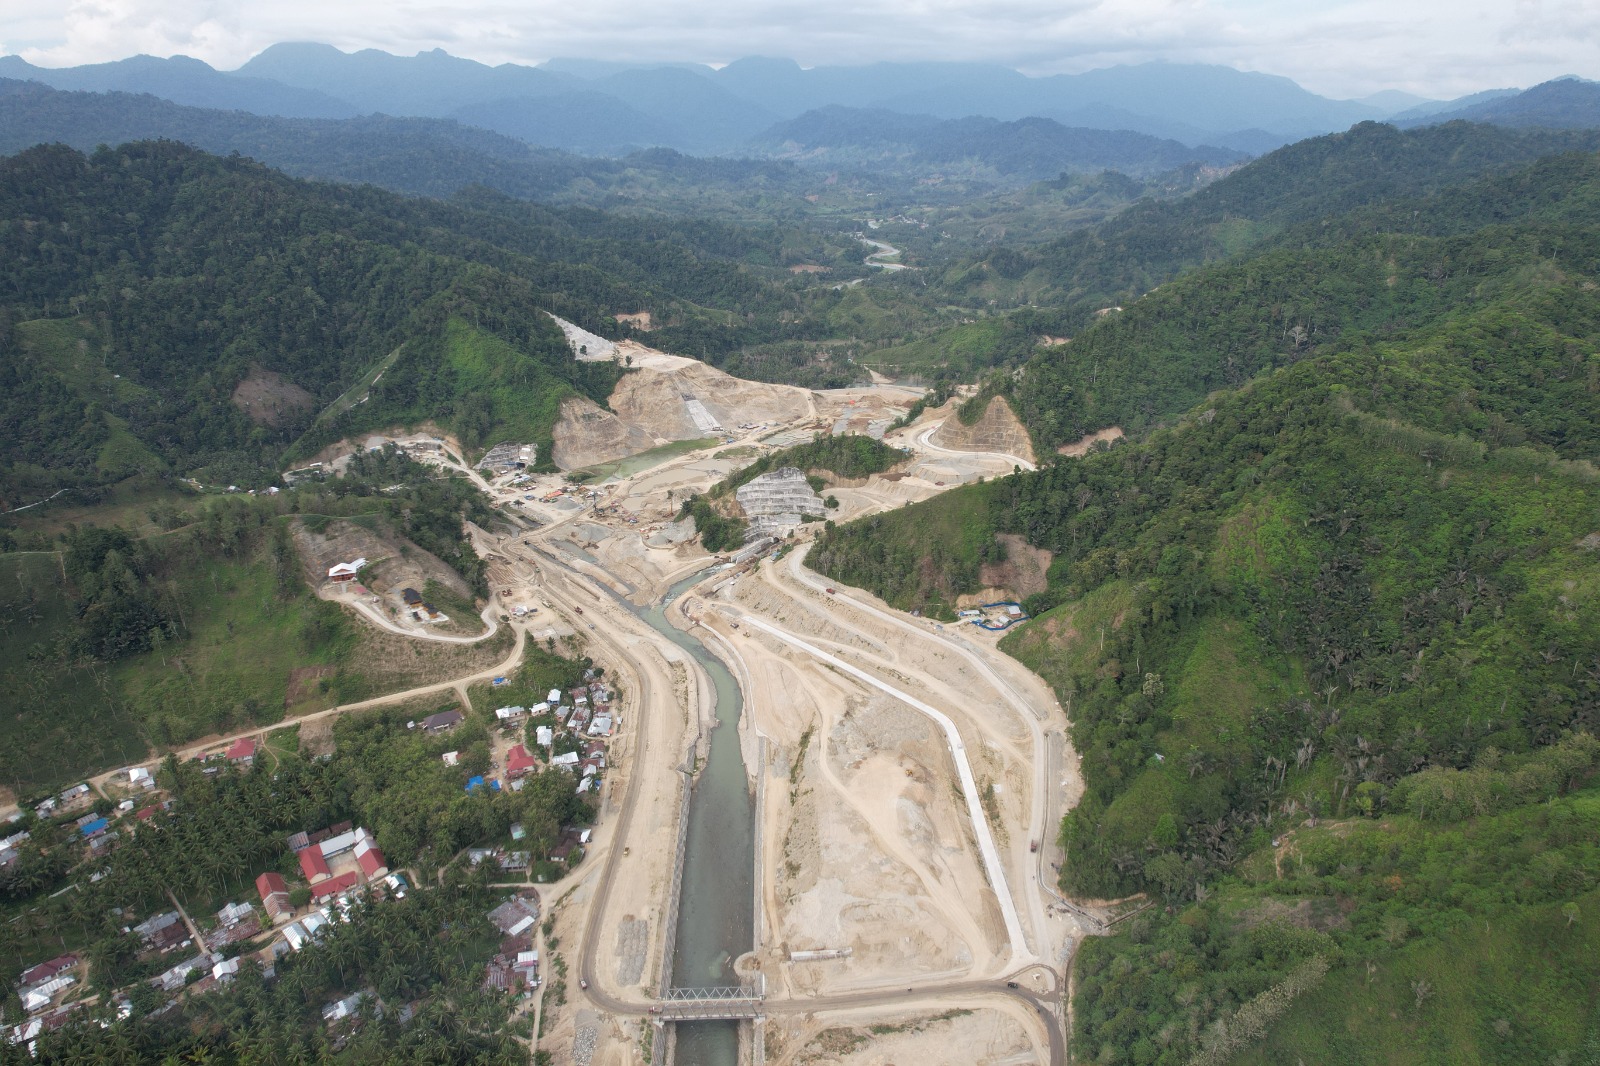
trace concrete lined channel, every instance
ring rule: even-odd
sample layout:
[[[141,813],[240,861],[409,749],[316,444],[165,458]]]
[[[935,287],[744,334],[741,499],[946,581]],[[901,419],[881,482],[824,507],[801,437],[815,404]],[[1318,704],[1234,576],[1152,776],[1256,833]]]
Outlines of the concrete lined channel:
[[[665,608],[706,575],[701,572],[674,585],[662,601],[637,613],[656,631],[694,657],[714,683],[716,726],[711,729],[707,762],[696,777],[687,814],[687,827],[671,973],[673,988],[707,988],[740,985],[732,963],[752,948],[754,935],[754,812],[748,774],[741,751],[738,729],[743,697],[729,670],[694,636],[669,624]],[[738,1022],[726,1021],[676,1024],[676,1061],[700,1066],[737,1066],[739,1059]]]

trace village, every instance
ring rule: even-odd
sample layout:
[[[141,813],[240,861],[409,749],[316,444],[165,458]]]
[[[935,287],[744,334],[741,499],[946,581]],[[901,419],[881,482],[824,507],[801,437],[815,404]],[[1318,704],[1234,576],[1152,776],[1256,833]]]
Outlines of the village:
[[[214,914],[191,914],[179,906],[145,916],[125,916],[124,934],[137,938],[140,959],[159,971],[145,981],[170,1004],[182,996],[202,996],[234,980],[242,966],[255,966],[270,980],[281,957],[319,943],[331,924],[349,921],[355,909],[406,898],[416,872],[393,869],[369,828],[342,822],[287,835],[282,866],[254,874],[255,897],[229,902]],[[547,768],[569,772],[576,793],[596,795],[605,777],[608,742],[621,722],[613,707],[614,692],[590,670],[582,687],[550,690],[545,701],[530,705],[494,708],[492,773],[463,775],[463,792],[520,791],[531,774]],[[93,862],[140,833],[161,832],[158,816],[173,808],[156,770],[141,765],[114,772],[101,781],[78,784],[40,802],[32,812],[14,812],[7,824],[16,830],[0,839],[0,869],[40,852],[37,839],[41,823],[70,831],[54,846]],[[485,914],[504,937],[483,978],[485,988],[517,997],[532,994],[542,983],[535,929],[541,914],[540,894],[529,878],[557,879],[580,862],[593,831],[580,825],[563,830],[556,844],[537,856],[525,848],[522,827],[513,823],[504,845],[468,848],[457,859],[473,868],[487,864],[494,880],[515,886],[506,899]],[[18,975],[16,990],[28,1018],[1,1031],[9,1042],[31,1046],[40,1034],[63,1026],[100,997],[88,992],[88,961],[74,952],[30,963]],[[193,757],[204,775],[249,771],[263,750],[260,737],[244,736]],[[465,714],[449,709],[405,724],[421,736],[444,739],[463,724]],[[324,1021],[347,1028],[360,1023],[362,993],[325,1004]],[[124,989],[114,996],[121,1017],[134,1009]],[[440,756],[446,767],[458,765],[457,751]]]

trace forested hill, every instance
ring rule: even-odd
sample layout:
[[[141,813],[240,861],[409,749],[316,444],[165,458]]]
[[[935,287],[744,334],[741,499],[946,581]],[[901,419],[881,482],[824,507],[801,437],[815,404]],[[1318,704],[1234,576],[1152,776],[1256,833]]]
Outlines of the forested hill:
[[[35,148],[0,162],[0,439],[6,440],[0,498],[15,505],[67,485],[99,485],[138,471],[200,472],[209,481],[259,480],[297,439],[304,448],[370,426],[433,418],[461,433],[470,448],[509,436],[545,442],[560,397],[579,393],[604,402],[616,374],[607,364],[576,364],[545,309],[598,331],[617,332],[611,314],[648,307],[660,319],[713,352],[734,310],[772,312],[795,305],[781,263],[787,255],[826,261],[855,242],[832,248],[793,230],[627,219],[581,210],[555,211],[480,192],[449,202],[407,199],[369,187],[307,184],[243,159],[221,159],[169,142],[146,142],[85,156],[61,146]],[[314,416],[397,354],[368,401],[313,423]],[[276,412],[265,418],[230,402],[236,387],[252,374],[267,381]]]
[[[1014,533],[1052,554],[1048,590],[1027,604],[1036,617],[1002,645],[1047,678],[1069,712],[1087,791],[1063,827],[1063,887],[1095,899],[1145,892],[1162,904],[1109,940],[1088,940],[1077,963],[1076,1041],[1105,1063],[1273,1062],[1310,1054],[1341,1062],[1576,1062],[1600,1048],[1600,1016],[1589,990],[1600,986],[1600,744],[1600,327],[1600,159],[1572,154],[1433,198],[1317,223],[1317,241],[1199,269],[1030,364],[1014,392],[1044,446],[1115,419],[1166,425],[1118,446],[831,530],[811,557],[829,575],[943,617],[1004,551],[993,534]]]
[[[1009,122],[977,116],[945,120],[875,109],[858,109],[835,106],[812,111],[772,127],[753,142],[769,152],[803,156],[810,165],[845,162],[868,169],[898,169],[910,164],[982,167],[1004,177],[1026,180],[1052,179],[1063,173],[1097,172],[1108,169],[1134,175],[1150,176],[1193,164],[1227,167],[1247,160],[1245,153],[1207,146],[1193,147],[1170,140],[1124,130],[1072,128],[1048,118],[1031,117]]]
[[[1184,200],[1140,203],[1105,223],[1046,244],[989,256],[990,271],[955,265],[946,272],[945,283],[966,289],[989,284],[1001,300],[1024,295],[1029,303],[1064,305],[1074,320],[1069,332],[1084,325],[1094,310],[1125,301],[1202,264],[1223,259],[1257,245],[1295,225],[1335,218],[1360,207],[1432,193],[1490,174],[1517,168],[1552,153],[1600,148],[1600,131],[1513,130],[1459,122],[1407,131],[1368,121],[1342,133],[1307,139],[1265,155]]]
[[[59,91],[38,83],[0,78],[0,154],[17,152],[39,144],[59,142],[86,152],[104,145],[151,139],[177,140],[215,154],[240,153],[300,177],[373,184],[408,194],[447,197],[470,185],[481,185],[515,197],[553,203],[656,210],[692,208],[700,216],[731,210],[746,218],[758,206],[771,210],[779,198],[797,215],[806,204],[804,196],[838,189],[823,175],[780,162],[691,158],[667,149],[637,153],[625,159],[590,158],[533,146],[511,137],[446,119],[392,117],[382,114],[340,119],[286,118],[181,105],[152,95],[118,92]]]

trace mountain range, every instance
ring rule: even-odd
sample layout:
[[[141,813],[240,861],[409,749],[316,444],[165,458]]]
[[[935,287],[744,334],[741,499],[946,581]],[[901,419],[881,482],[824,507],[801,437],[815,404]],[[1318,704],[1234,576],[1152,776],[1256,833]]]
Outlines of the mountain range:
[[[435,50],[404,58],[371,49],[349,54],[323,44],[286,43],[271,46],[235,71],[219,71],[194,58],[138,56],[111,63],[55,69],[34,66],[16,56],[0,57],[0,77],[37,81],[62,90],[147,92],[178,103],[295,118],[347,118],[370,113],[456,119],[545,145],[587,152],[617,153],[633,147],[666,146],[700,154],[735,151],[779,123],[825,107],[878,109],[950,119],[983,116],[1005,121],[1047,117],[1069,127],[1134,131],[1192,146],[1205,144],[1256,154],[1306,136],[1341,129],[1364,119],[1382,119],[1429,102],[1390,92],[1359,101],[1333,100],[1309,92],[1288,79],[1216,66],[1156,63],[1034,78],[1000,65],[963,63],[900,63],[802,68],[792,60],[751,56],[718,69],[696,64],[638,66],[558,59],[541,66],[483,64]]]

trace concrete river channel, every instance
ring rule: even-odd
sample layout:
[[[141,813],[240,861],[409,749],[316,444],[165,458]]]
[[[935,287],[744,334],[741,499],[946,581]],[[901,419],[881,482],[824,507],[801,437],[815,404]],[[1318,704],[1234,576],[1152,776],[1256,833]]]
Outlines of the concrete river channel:
[[[673,988],[699,988],[739,985],[733,961],[752,949],[754,934],[754,804],[738,735],[743,695],[728,669],[694,636],[669,624],[664,608],[707,575],[703,572],[675,584],[661,602],[637,613],[654,629],[692,656],[714,683],[716,726],[711,730],[708,759],[696,778],[690,802],[672,972]],[[696,1022],[677,1024],[676,1062],[698,1066],[738,1066],[737,1022]]]

